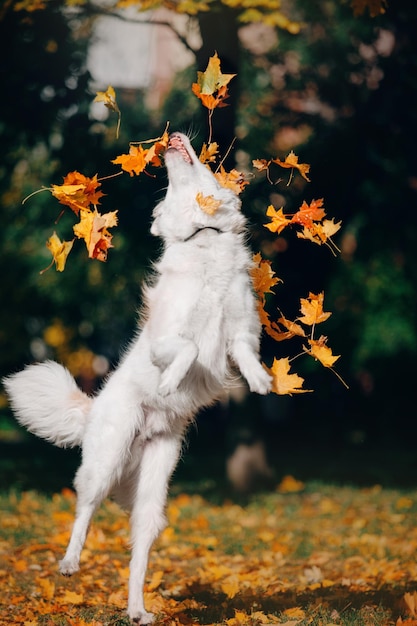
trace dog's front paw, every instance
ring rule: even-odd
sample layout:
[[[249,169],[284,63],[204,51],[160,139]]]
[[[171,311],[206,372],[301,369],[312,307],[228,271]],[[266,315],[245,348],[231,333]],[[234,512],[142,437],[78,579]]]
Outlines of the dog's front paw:
[[[251,392],[257,393],[261,395],[266,395],[271,392],[272,386],[272,378],[264,368],[257,370],[256,374],[251,376],[250,380],[248,380],[249,387]]]
[[[177,377],[172,375],[171,371],[167,369],[162,375],[160,381],[158,388],[158,392],[161,396],[165,397],[173,393],[177,390],[179,382],[177,379]]]
[[[64,558],[64,559],[59,562],[59,570],[61,574],[66,576],[70,576],[75,573],[79,570],[79,564],[78,560]]]
[[[131,620],[132,624],[139,625],[146,625],[154,623],[155,615],[149,612],[143,611],[133,617],[131,617]]]

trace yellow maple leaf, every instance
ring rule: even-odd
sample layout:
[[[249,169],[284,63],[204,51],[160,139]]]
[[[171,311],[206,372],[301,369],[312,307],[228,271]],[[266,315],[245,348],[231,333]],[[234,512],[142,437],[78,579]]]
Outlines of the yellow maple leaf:
[[[302,316],[298,317],[298,320],[307,325],[313,325],[324,322],[326,320],[331,316],[331,312],[323,312],[324,295],[324,291],[316,295],[310,292],[307,299],[301,298],[300,301]]]
[[[53,257],[53,264],[55,261],[56,270],[61,272],[64,271],[67,258],[72,248],[74,240],[70,241],[61,241],[55,231],[52,236],[47,240],[46,245]],[[49,266],[40,273],[44,273],[52,264]]]
[[[298,162],[298,156],[291,150],[287,156],[284,161],[277,158],[272,160],[273,163],[275,163],[281,167],[286,168],[290,168],[297,169],[303,178],[309,182],[311,180],[306,176],[309,172],[310,168],[310,164],[303,164]]]
[[[221,205],[221,200],[215,199],[213,195],[205,196],[200,192],[198,192],[196,198],[197,203],[202,211],[209,215],[214,215],[217,211]]]
[[[327,337],[322,336],[317,340],[309,339],[308,342],[310,345],[310,349],[303,348],[306,352],[321,362],[324,367],[331,368],[334,364],[340,357],[340,355],[336,356],[332,355],[332,350],[326,345]]]
[[[290,366],[289,359],[286,357],[278,359],[274,358],[273,364],[271,368],[266,367],[267,370],[273,378],[272,388],[272,392],[281,395],[290,395],[298,393],[304,393],[309,392],[312,390],[301,389],[304,379],[295,373],[289,374]]]
[[[250,182],[246,181],[243,174],[235,169],[233,169],[229,172],[226,171],[223,166],[220,166],[220,171],[214,173],[215,177],[222,186],[231,190],[238,196],[249,183]]]
[[[284,214],[282,206],[278,211],[272,206],[274,205],[269,205],[266,212],[266,215],[271,218],[271,222],[263,225],[272,232],[277,232],[275,233],[280,234],[284,229],[287,226],[291,223],[291,219]]]
[[[207,145],[204,142],[199,156],[199,160],[203,163],[207,163],[214,162],[219,151],[219,147],[217,142],[212,142]]]
[[[271,261],[263,259],[260,253],[258,253],[253,255],[253,262],[254,264],[250,270],[250,274],[252,279],[254,289],[260,300],[264,302],[266,293],[273,293],[271,288],[279,282],[283,281],[277,277],[271,266]]]
[[[118,120],[116,132],[116,138],[118,138],[120,129],[121,117],[121,113],[117,103],[116,97],[116,93],[113,87],[110,84],[105,92],[97,91],[93,102],[103,102],[106,107],[110,110],[114,112],[118,115]]]

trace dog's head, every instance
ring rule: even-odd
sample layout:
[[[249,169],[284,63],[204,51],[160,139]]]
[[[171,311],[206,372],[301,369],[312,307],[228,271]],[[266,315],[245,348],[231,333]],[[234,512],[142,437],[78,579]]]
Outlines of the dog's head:
[[[223,232],[241,232],[245,226],[245,219],[240,210],[241,203],[237,195],[231,190],[223,187],[216,179],[209,167],[200,162],[187,137],[181,133],[175,132],[170,135],[168,147],[165,156],[165,163],[167,168],[169,181],[165,198],[156,207],[153,214],[154,219],[151,229],[152,234],[163,237],[167,241],[179,241],[188,239],[196,232],[203,228],[211,227]],[[197,199],[198,194],[204,198],[211,197],[220,203],[212,215],[203,210]]]

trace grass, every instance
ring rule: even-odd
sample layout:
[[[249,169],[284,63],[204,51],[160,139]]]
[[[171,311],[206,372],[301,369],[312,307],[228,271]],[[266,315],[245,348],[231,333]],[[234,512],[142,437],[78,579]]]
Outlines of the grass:
[[[159,624],[212,624],[230,626],[273,624],[325,626],[394,626],[398,624],[417,626],[417,565],[415,559],[417,547],[417,480],[414,454],[401,450],[329,449],[295,446],[280,451],[276,484],[266,491],[240,497],[231,492],[224,480],[221,456],[214,459],[205,451],[196,450],[191,445],[178,469],[168,504],[169,525],[152,549],[146,585],[146,607],[157,614]],[[0,438],[0,581],[2,585],[0,625],[14,623],[29,626],[128,626],[126,614],[129,549],[129,518],[109,500],[96,513],[83,554],[80,573],[68,580],[57,573],[57,561],[62,557],[72,524],[75,499],[70,487],[80,457],[77,451],[62,451],[3,424],[5,436]],[[282,467],[301,482],[292,489],[283,489]]]
[[[417,490],[341,487],[309,481],[298,493],[281,493],[276,490],[252,496],[244,505],[230,500],[215,504],[202,496],[186,494],[181,484],[174,484],[168,507],[170,524],[154,547],[151,555],[146,590],[147,607],[158,614],[160,623],[181,624],[223,624],[230,626],[283,623],[315,626],[394,625],[401,618],[415,624],[411,610],[404,601],[404,594],[413,594],[417,588],[417,567],[414,556],[417,545]],[[69,580],[57,575],[57,561],[62,555],[70,530],[75,499],[69,489],[49,497],[36,491],[22,492],[12,490],[1,495],[2,525],[0,532],[2,603],[0,622],[6,624],[12,607],[15,623],[71,626],[128,624],[124,611],[126,605],[129,550],[128,518],[110,501],[106,501],[95,517],[83,555],[81,572]]]

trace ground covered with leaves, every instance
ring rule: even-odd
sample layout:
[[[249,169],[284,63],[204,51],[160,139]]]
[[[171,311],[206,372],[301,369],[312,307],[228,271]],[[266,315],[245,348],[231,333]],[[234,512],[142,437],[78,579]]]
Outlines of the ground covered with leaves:
[[[360,625],[417,624],[417,491],[374,488],[337,487],[316,483],[305,484],[286,476],[275,491],[252,496],[244,505],[228,500],[219,504],[174,488],[168,507],[169,525],[155,545],[151,556],[145,593],[147,609],[157,613],[159,624],[225,624],[229,626],[267,624]],[[0,577],[2,587],[0,613],[0,624],[97,626],[129,624],[126,616],[129,546],[129,518],[113,503],[107,500],[95,516],[82,557],[81,571],[68,580],[58,574],[57,561],[62,557],[72,525],[75,497],[70,489],[49,497],[35,491],[13,492],[1,496]]]

